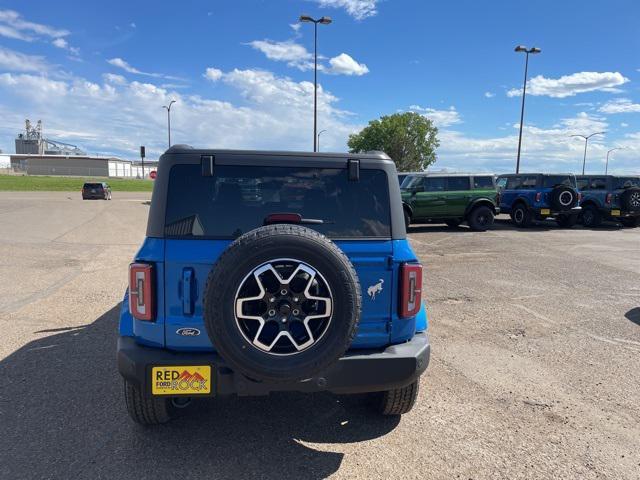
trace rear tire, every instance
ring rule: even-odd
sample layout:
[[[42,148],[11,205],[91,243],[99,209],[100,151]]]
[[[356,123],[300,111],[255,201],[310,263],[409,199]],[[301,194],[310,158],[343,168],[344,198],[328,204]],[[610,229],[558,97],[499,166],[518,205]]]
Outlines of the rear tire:
[[[520,203],[515,206],[511,215],[512,220],[515,225],[520,228],[526,228],[530,226],[532,222],[532,217],[531,213],[525,204]]]
[[[591,205],[588,205],[582,208],[582,223],[584,227],[591,228],[599,227],[602,222],[602,217],[600,213],[597,208]]]
[[[577,222],[577,217],[574,215],[560,215],[556,218],[556,222],[559,227],[564,228],[572,228]]]
[[[635,228],[639,226],[640,224],[640,217],[632,217],[630,218],[626,218],[620,219],[621,222],[624,227],[629,228]]]
[[[478,206],[471,211],[467,218],[467,222],[472,231],[484,232],[493,225],[494,221],[494,213],[492,209],[487,206]]]
[[[169,422],[175,416],[175,409],[169,397],[155,397],[147,393],[142,392],[139,388],[125,379],[124,384],[125,403],[128,413],[135,422],[142,425],[155,425]]]
[[[401,415],[409,412],[413,407],[418,396],[419,386],[418,379],[416,381],[404,387],[382,392],[375,394],[378,396],[377,403],[377,408],[380,414],[385,415]]]
[[[406,230],[408,230],[411,222],[411,218],[408,211],[405,209],[403,210],[404,214],[404,218]]]

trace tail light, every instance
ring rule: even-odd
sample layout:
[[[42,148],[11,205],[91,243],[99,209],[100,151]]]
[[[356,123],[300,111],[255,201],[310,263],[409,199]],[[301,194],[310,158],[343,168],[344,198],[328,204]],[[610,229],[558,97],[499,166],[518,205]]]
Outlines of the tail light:
[[[580,202],[582,198],[582,196],[581,192],[577,192],[577,198],[578,202]]]
[[[500,193],[497,193],[496,196],[496,205],[500,205]]]
[[[538,202],[540,202],[542,197],[542,192],[537,192],[535,197],[535,201]]]
[[[610,193],[609,192],[606,196],[605,200],[606,204],[611,204],[612,200],[612,194]]]
[[[402,264],[400,268],[400,292],[399,315],[401,318],[405,318],[414,316],[419,312],[421,305],[422,275],[422,265],[418,264]]]
[[[154,270],[153,265],[141,263],[132,263],[129,268],[129,304],[130,312],[134,318],[139,320],[152,321],[155,319],[155,299]]]

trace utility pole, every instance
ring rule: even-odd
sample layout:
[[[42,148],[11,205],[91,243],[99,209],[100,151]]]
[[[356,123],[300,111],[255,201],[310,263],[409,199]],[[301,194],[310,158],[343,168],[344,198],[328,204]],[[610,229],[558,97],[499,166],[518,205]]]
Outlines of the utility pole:
[[[328,24],[332,23],[332,18],[324,16],[316,20],[308,15],[302,15],[299,19],[300,22],[309,22],[314,23],[314,130],[313,134],[314,144],[314,152],[317,152],[317,143],[318,139],[317,128],[317,28],[318,24],[328,25]]]
[[[517,155],[516,174],[519,174],[520,163],[521,149],[524,115],[525,102],[527,81],[528,69],[528,64],[529,54],[537,54],[541,52],[541,49],[534,47],[529,49],[524,46],[520,45],[515,48],[515,52],[524,52],[526,55],[523,88],[521,108],[521,114],[519,128],[519,135]]]

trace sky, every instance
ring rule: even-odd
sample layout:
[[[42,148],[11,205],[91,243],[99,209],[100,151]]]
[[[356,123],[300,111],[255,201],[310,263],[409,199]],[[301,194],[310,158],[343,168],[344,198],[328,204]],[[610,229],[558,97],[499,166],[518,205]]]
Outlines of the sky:
[[[521,171],[581,172],[585,140],[571,136],[603,132],[589,141],[586,172],[603,173],[606,153],[611,148],[610,173],[640,173],[640,2],[629,0],[515,2],[511,1],[339,0],[218,0],[78,2],[74,0],[0,0],[0,150],[14,152],[14,137],[24,129],[24,119],[42,120],[45,137],[74,144],[90,153],[136,159],[141,144],[147,147],[147,159],[159,156],[167,147],[167,114],[163,106],[175,99],[171,112],[172,142],[207,148],[311,150],[313,145],[313,24],[297,22],[300,15],[330,16],[334,23],[318,26],[320,146],[322,151],[347,151],[347,137],[382,115],[413,110],[431,119],[439,129],[436,169],[507,172],[515,169],[525,54],[513,52],[516,45],[541,48],[542,53],[530,56],[521,162]]]

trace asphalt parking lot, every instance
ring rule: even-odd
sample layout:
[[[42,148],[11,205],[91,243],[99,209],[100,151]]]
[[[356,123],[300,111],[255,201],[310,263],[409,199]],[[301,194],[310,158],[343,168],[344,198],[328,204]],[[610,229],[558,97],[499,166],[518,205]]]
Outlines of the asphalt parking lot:
[[[329,395],[277,394],[266,398],[216,399],[199,402],[180,419],[164,427],[145,429],[132,423],[124,410],[121,380],[115,368],[118,308],[126,283],[126,267],[144,236],[149,194],[114,193],[112,201],[81,201],[76,193],[0,192],[0,453],[0,478],[308,478],[473,478],[585,478],[634,479],[640,474],[640,229],[606,228],[562,230],[550,224],[522,231],[501,220],[491,232],[480,233],[434,225],[411,228],[410,239],[426,268],[424,296],[429,306],[432,359],[415,409],[401,419],[373,417],[362,399]]]

